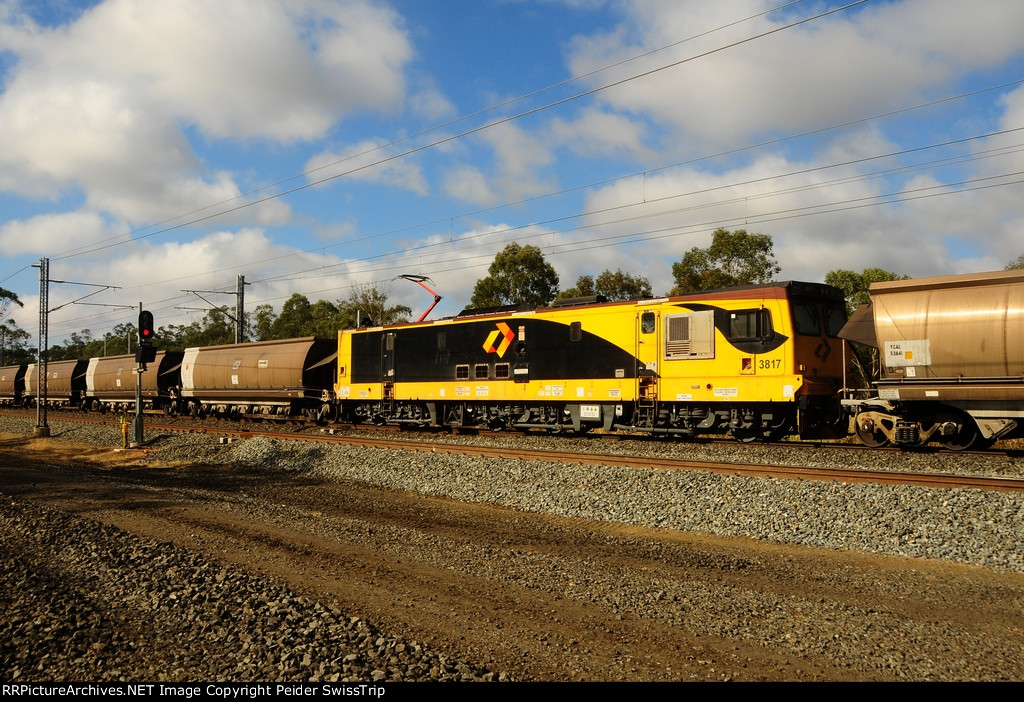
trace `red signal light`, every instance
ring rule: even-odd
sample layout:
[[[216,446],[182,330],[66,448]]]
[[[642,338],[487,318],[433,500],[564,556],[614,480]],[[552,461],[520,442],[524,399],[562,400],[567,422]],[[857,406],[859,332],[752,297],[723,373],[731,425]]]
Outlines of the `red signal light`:
[[[154,321],[152,313],[146,310],[142,310],[139,315],[139,336],[142,341],[148,341],[152,339],[154,335]]]

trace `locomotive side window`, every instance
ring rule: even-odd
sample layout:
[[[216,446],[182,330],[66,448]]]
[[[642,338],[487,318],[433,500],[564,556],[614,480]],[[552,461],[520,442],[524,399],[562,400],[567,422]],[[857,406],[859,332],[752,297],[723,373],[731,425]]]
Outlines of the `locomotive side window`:
[[[446,351],[446,332],[439,332],[437,335],[437,351]]]
[[[793,322],[795,330],[798,334],[814,336],[820,336],[821,330],[817,308],[813,303],[794,303],[792,306]]]
[[[456,366],[456,380],[468,380],[470,376],[470,366],[467,364],[461,364]]]
[[[645,311],[641,317],[641,332],[644,334],[649,334],[654,333],[656,326],[656,317],[654,312],[650,311]]]
[[[495,364],[495,379],[508,379],[510,376],[510,364],[506,363]]]
[[[728,339],[732,341],[745,341],[765,339],[773,335],[773,329],[770,311],[766,309],[752,309],[748,310],[741,310],[729,313],[729,324]]]
[[[486,364],[476,364],[474,370],[474,379],[483,380],[488,379],[489,375],[489,366]]]
[[[838,338],[839,333],[847,321],[847,313],[844,306],[838,306],[828,305],[823,308],[826,332],[829,337]]]
[[[570,323],[569,336],[569,340],[572,342],[577,342],[582,340],[582,326],[580,321]]]

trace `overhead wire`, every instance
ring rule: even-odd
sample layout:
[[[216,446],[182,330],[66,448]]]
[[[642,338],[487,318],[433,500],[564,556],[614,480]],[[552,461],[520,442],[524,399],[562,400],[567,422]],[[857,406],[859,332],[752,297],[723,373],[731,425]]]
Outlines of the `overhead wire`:
[[[753,201],[798,192],[887,177],[897,173],[907,173],[1018,152],[1024,147],[1020,143],[880,170],[809,183],[666,210],[658,210],[555,230],[547,229],[524,237],[523,231],[547,226],[556,223],[641,207],[648,207],[658,203],[777,180],[781,180],[863,163],[902,156],[1023,131],[1024,128],[1011,128],[994,132],[876,155],[723,184],[619,205],[490,230],[460,238],[460,247],[464,254],[466,246],[481,247],[474,240],[499,239],[499,244],[509,240],[507,235],[516,234],[517,241],[538,237],[567,234],[580,230],[592,230],[624,223],[717,207],[741,201]],[[350,260],[329,266],[266,277],[251,282],[278,282],[297,279],[310,279],[339,275],[332,268],[347,267],[346,274],[357,275],[386,270],[394,271],[406,265],[400,262],[391,264],[368,265],[404,254],[425,252],[447,246],[449,242],[439,242]],[[324,291],[352,288],[355,283],[318,290],[306,290],[307,295]],[[444,264],[449,261],[461,261],[465,267],[466,257],[453,259],[432,259],[432,265]],[[484,265],[489,262],[493,252],[480,255]],[[182,296],[168,299],[169,302],[181,301]],[[676,225],[677,229],[685,230],[691,227]],[[554,250],[565,245],[555,244],[550,247]],[[277,300],[284,295],[261,300]],[[700,230],[706,223],[695,225]],[[598,238],[594,240],[604,242],[607,238]],[[956,185],[947,183],[945,187]]]
[[[702,58],[841,12],[866,3],[871,0],[854,0],[845,5],[827,10],[687,57],[539,106],[509,116],[498,118],[486,123],[371,162],[237,205],[230,206],[213,213],[190,218],[183,222],[160,228],[151,232],[131,237],[128,241],[132,242],[191,226],[277,199],[377,166],[427,150],[546,110],[551,109]],[[94,244],[74,249],[73,253],[53,255],[50,260],[61,260],[104,250],[127,242],[120,237],[117,241]],[[213,205],[195,212],[202,212],[218,205]],[[223,204],[233,202],[236,198],[226,200]],[[280,182],[289,182],[297,176]]]
[[[528,111],[522,112],[517,115],[513,115],[502,120],[492,122],[467,131],[460,134],[449,137],[444,140],[423,145],[415,149],[391,156],[386,159],[362,166],[358,169],[332,175],[327,178],[313,182],[308,183],[300,187],[276,194],[269,197],[216,213],[207,217],[201,218],[192,222],[182,224],[178,226],[168,228],[146,235],[151,236],[183,227],[193,223],[204,221],[213,217],[219,216],[236,211],[245,207],[253,206],[277,197],[282,197],[291,193],[341,177],[348,175],[356,171],[393,160],[432,147],[450,140],[478,132],[484,129],[515,119],[534,113],[543,109],[547,109],[584,96],[592,94],[599,91],[645,75],[673,66],[698,57],[736,45],[735,43],[697,56],[689,58],[679,62],[658,68],[646,73],[639,74],[615,83],[612,83],[606,86],[602,86],[578,95],[572,96],[560,101],[555,102]],[[510,206],[513,204],[518,204],[544,198],[553,197],[558,195],[594,187],[597,185],[609,184],[617,182],[643,174],[650,174],[672,168],[676,168],[703,160],[720,157],[763,146],[779,143],[787,139],[810,135],[819,133],[833,129],[837,129],[845,126],[849,126],[870,120],[902,113],[909,110],[939,104],[960,98],[975,95],[985,91],[997,89],[1022,82],[1023,79],[1006,83],[999,86],[994,86],[980,90],[962,94],[958,96],[954,96],[930,102],[920,106],[916,106],[874,116],[860,119],[844,123],[840,125],[835,125],[817,130],[813,130],[793,137],[785,137],[757,144],[719,153],[712,156],[707,156],[697,159],[693,159],[675,164],[670,164],[638,173],[607,180],[597,184],[592,184],[577,186],[573,188],[560,191],[556,193],[549,193],[531,198],[524,199],[516,203],[512,203],[474,211],[474,212],[456,216],[455,218],[469,216]],[[443,125],[436,126],[422,132],[399,139],[377,148],[382,148],[399,143],[413,137],[427,133],[451,124],[483,113],[492,109],[506,105],[517,100],[532,96],[549,89],[552,87],[557,87],[566,83],[586,77],[599,71],[595,71],[590,74],[585,74],[582,76],[578,76],[558,84],[526,95],[477,112],[470,115],[464,116]],[[293,278],[313,275],[313,272],[322,269],[306,269],[305,271],[301,271],[267,277],[260,280],[257,282],[269,282],[277,280],[285,280]],[[305,177],[310,173],[342,163],[353,158],[356,158],[370,152],[365,152],[362,154],[356,154],[345,159],[340,160],[316,169],[313,169],[304,173],[265,187],[267,188],[294,180],[298,178]],[[861,4],[868,0],[861,0],[861,2],[851,3],[840,8],[836,8],[813,18],[808,18],[799,22],[787,26],[794,26],[803,22],[809,21],[818,17],[847,9],[852,6]],[[382,233],[355,240],[359,241],[370,238],[374,238],[399,231],[406,231],[411,228],[426,226],[425,225],[414,225],[398,230],[393,230],[390,232]],[[557,219],[567,219],[578,218],[592,215],[595,212],[585,212]],[[769,180],[775,178],[780,178],[789,177],[796,174],[791,172],[790,174],[782,174],[775,176],[768,176],[760,180]],[[310,253],[314,251],[326,250],[340,244],[323,247],[318,247],[302,253]],[[264,261],[280,260],[297,255],[294,252],[286,256],[270,259],[265,259]],[[386,254],[382,254],[378,256],[372,257],[373,259],[396,255],[399,252],[391,252]],[[714,189],[723,189],[731,187],[736,187],[742,183],[732,184],[719,186]],[[629,219],[623,219],[601,224],[603,226],[609,224],[621,223],[627,221],[632,221]],[[670,196],[671,197],[682,197],[705,191],[695,191],[691,193],[686,193]],[[774,193],[766,193],[755,196],[758,197],[770,197]],[[564,244],[557,244],[554,248],[574,245],[569,243]],[[83,255],[99,249],[99,248],[85,252],[77,253],[73,255]],[[663,216],[667,213],[654,213],[646,216]],[[631,203],[625,207],[638,206],[645,203]],[[783,27],[759,36],[763,36],[778,31],[787,27]],[[818,170],[818,168],[804,170],[796,173],[800,173]],[[977,139],[992,135],[983,135],[981,136],[967,138],[969,139]],[[523,225],[521,227],[540,226],[533,222],[532,224]],[[781,8],[773,8],[760,15],[780,9]],[[662,49],[658,49],[653,52],[648,52],[639,56],[648,55]],[[890,154],[871,158],[883,158],[887,156],[891,156],[894,154]],[[167,301],[181,299],[176,297],[170,298]],[[626,61],[611,65],[613,67],[626,62]],[[820,167],[821,168],[837,167],[835,165]],[[452,218],[444,218],[436,221],[445,221]],[[346,240],[345,244],[350,244],[354,242]],[[749,41],[756,37],[745,39],[744,41]],[[263,191],[263,188],[258,191],[251,191],[250,193]],[[634,57],[628,60],[634,60],[640,57]],[[550,235],[549,231],[541,235]],[[238,197],[231,200],[225,202],[235,201]],[[489,232],[488,235],[493,235],[495,232]],[[142,237],[137,237],[132,241],[135,241]],[[670,47],[683,42],[677,42]],[[606,67],[599,70],[605,70],[610,67]],[[492,255],[487,255],[488,261]],[[920,148],[933,148],[931,146]],[[811,185],[806,187],[819,187]],[[946,185],[958,185],[954,183]],[[572,249],[575,251],[584,249]],[[319,275],[327,275],[325,272]],[[218,205],[212,205],[209,207],[214,207]],[[786,7],[786,4],[779,7]],[[873,205],[862,205],[865,206],[875,206]],[[956,141],[966,141],[966,139]],[[239,197],[243,197],[246,195],[240,195]],[[886,203],[876,203],[879,204],[888,204]],[[902,200],[893,200],[897,202]],[[715,205],[706,205],[710,207]],[[108,247],[99,247],[103,249]],[[917,149],[906,150],[912,151]],[[903,152],[894,152],[897,153],[905,153]],[[788,3],[790,5],[795,3]]]

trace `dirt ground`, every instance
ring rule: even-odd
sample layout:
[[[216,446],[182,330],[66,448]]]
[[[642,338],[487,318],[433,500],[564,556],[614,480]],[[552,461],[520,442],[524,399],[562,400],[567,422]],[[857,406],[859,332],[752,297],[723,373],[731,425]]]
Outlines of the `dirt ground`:
[[[1024,575],[945,563],[774,545],[751,541],[558,518],[315,479],[220,466],[130,465],[138,456],[88,446],[0,435],[0,487],[5,493],[102,521],[131,533],[173,543],[235,567],[280,581],[299,593],[338,606],[382,628],[512,674],[518,680],[740,680],[755,681],[888,680],[920,676],[886,660],[883,648],[900,660],[937,653],[919,651],[927,632],[951,631],[956,640],[935,645],[962,659],[964,643],[987,637],[1010,653],[996,677],[1020,680],[1024,633],[1020,611]],[[959,669],[938,659],[935,679],[988,677]],[[873,622],[890,622],[893,630],[865,646]],[[830,639],[851,632],[841,647]]]

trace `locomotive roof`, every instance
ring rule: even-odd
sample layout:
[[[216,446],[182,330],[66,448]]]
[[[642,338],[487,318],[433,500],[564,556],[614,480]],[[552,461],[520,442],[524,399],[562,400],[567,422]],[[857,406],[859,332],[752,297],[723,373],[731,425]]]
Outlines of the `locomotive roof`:
[[[696,298],[695,297],[715,299],[737,299],[749,297],[751,292],[760,292],[762,297],[773,298],[784,298],[802,296],[832,299],[838,301],[844,301],[845,297],[841,290],[828,284],[790,280],[760,284],[739,286],[709,290],[691,292],[669,298],[670,300]]]
[[[581,307],[646,304],[662,301],[686,300],[695,298],[717,300],[742,299],[751,297],[751,293],[756,293],[761,297],[772,299],[783,299],[800,296],[830,299],[839,302],[846,300],[843,294],[838,288],[825,284],[799,281],[783,281],[763,284],[748,285],[690,292],[674,296],[658,296],[620,301],[607,301],[600,296],[581,298],[557,302],[546,308],[536,308],[519,305],[511,305],[483,308],[466,308],[453,318],[445,319],[458,319],[474,316],[503,315],[532,312],[539,310],[563,310],[570,307]]]

